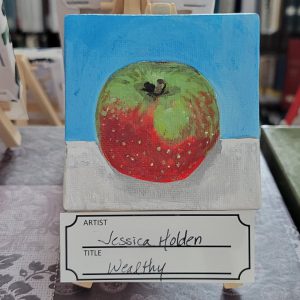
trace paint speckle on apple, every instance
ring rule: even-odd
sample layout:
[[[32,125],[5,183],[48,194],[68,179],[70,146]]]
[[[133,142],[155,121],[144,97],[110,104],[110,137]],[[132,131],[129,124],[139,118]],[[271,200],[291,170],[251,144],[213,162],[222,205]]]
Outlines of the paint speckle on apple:
[[[99,141],[99,146],[102,152],[112,167],[121,173],[142,180],[157,182],[172,182],[187,178],[201,164],[208,152],[215,144],[219,137],[219,112],[215,93],[210,83],[194,68],[184,64],[173,62],[139,62],[127,66],[115,72],[107,81],[100,94],[96,112],[96,125]]]

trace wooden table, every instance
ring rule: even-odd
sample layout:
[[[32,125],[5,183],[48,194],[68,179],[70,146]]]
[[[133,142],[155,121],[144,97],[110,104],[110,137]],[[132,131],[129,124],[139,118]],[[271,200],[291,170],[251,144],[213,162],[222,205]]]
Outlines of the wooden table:
[[[299,300],[300,290],[300,237],[289,215],[272,176],[263,158],[261,162],[262,182],[262,207],[257,214],[256,223],[256,282],[235,290],[222,290],[222,284],[202,283],[140,283],[128,284],[125,290],[123,285],[115,284],[94,284],[91,290],[86,290],[70,284],[62,284],[57,282],[57,264],[59,256],[59,213],[62,209],[62,187],[64,154],[64,129],[52,127],[28,127],[21,130],[23,137],[22,147],[8,154],[0,165],[0,244],[0,291],[1,295],[12,295],[11,299],[21,299],[21,296],[37,296],[28,299],[56,300],[69,299],[99,299],[150,300],[154,299],[165,300],[210,299],[277,300],[282,299]]]

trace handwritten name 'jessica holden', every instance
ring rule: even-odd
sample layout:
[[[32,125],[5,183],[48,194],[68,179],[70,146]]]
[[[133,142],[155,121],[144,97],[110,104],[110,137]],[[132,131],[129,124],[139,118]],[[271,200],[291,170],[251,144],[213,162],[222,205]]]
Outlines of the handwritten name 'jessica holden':
[[[202,241],[202,235],[195,236],[193,235],[189,235],[188,230],[183,231],[185,232],[178,231],[175,235],[171,233],[169,228],[164,235],[161,235],[156,243],[151,243],[150,238],[140,237],[134,237],[136,236],[128,237],[120,236],[113,231],[112,230],[107,240],[97,240],[102,244],[107,246],[124,247],[162,247],[166,252],[168,247],[184,247],[189,246],[189,247],[201,245]]]

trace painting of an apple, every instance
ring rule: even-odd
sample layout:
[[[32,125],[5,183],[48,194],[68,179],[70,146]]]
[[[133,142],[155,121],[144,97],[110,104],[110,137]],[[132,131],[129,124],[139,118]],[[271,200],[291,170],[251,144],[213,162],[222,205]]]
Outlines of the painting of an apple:
[[[194,68],[185,64],[174,62],[138,62],[129,65],[115,72],[106,82],[100,93],[96,113],[96,125],[100,148],[103,154],[112,167],[121,173],[142,180],[156,182],[171,182],[185,179],[194,172],[204,160],[208,152],[215,144],[219,137],[219,112],[215,93],[209,81]]]

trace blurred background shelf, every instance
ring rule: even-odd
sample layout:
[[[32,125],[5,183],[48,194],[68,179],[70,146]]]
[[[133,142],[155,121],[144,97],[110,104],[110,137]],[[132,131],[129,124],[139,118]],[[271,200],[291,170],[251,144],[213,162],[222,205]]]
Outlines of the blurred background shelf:
[[[38,48],[43,47],[59,47],[60,45],[58,30],[58,22],[56,12],[56,0],[4,0],[4,3],[12,40],[14,47],[28,47],[32,48],[34,47]]]
[[[216,0],[215,13],[259,13],[261,20],[261,52],[260,75],[260,95],[261,123],[275,125],[281,123],[295,97],[296,92],[300,84],[300,0]],[[15,48],[48,48],[61,47],[58,30],[58,17],[56,11],[57,2],[62,0],[4,0],[12,41]],[[188,13],[192,2],[194,6],[204,0],[183,0],[180,6],[188,8],[180,11]],[[166,0],[160,2],[171,2]]]

